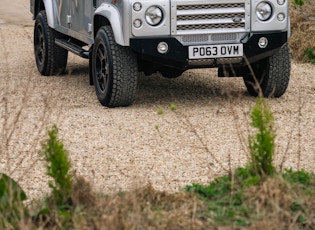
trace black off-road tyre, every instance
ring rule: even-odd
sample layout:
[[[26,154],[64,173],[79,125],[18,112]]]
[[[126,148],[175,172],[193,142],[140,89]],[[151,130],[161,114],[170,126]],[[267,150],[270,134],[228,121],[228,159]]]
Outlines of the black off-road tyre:
[[[45,11],[40,11],[36,17],[34,29],[34,49],[36,64],[38,70],[42,75],[47,76],[62,74],[65,72],[67,63],[68,55],[68,51],[55,44],[55,38],[61,38],[65,35],[63,35],[48,26],[47,17]]]
[[[111,107],[126,106],[131,105],[136,95],[138,72],[136,57],[128,47],[121,46],[115,43],[114,35],[110,26],[103,26],[98,31],[94,42],[92,58],[92,75],[97,97],[100,102],[103,106]]]
[[[267,58],[252,64],[251,66],[254,73],[254,77],[252,73],[248,73],[243,77],[245,85],[247,89],[249,94],[252,96],[277,97],[281,97],[285,92],[288,86],[290,78],[291,66],[291,56],[289,47],[287,43],[279,50],[279,52]]]

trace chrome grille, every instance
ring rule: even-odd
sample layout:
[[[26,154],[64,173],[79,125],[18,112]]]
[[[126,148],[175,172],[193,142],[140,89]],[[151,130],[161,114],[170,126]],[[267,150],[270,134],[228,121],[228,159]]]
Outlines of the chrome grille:
[[[231,24],[231,23],[229,24],[218,24],[200,25],[193,25],[177,26],[178,30],[200,30],[213,29],[217,29],[234,28],[242,28],[244,27],[244,23]]]
[[[246,23],[246,18],[245,2],[227,3],[202,4],[184,5],[176,5],[176,24],[174,32],[179,35],[198,33],[237,33],[245,31]]]
[[[205,9],[210,9],[227,8],[234,8],[243,7],[244,9],[245,4],[243,3],[227,3],[225,4],[209,4],[191,5],[181,5],[177,6],[177,10],[188,10]]]
[[[202,15],[179,15],[177,18],[177,20],[181,21],[184,20],[200,20],[217,19],[226,19],[224,18],[232,19],[233,17],[237,17],[241,18],[245,16],[244,15],[240,13],[238,14],[233,13],[235,14],[220,14]]]

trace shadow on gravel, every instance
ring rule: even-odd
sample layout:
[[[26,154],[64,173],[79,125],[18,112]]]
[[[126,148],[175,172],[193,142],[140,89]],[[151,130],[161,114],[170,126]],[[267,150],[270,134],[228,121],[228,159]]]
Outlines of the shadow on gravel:
[[[66,73],[63,75],[67,75],[74,76],[74,77],[78,75],[79,76],[83,76],[81,75],[87,76],[87,80],[88,79],[89,73],[89,67],[84,65],[74,65],[67,68],[67,69]]]
[[[175,103],[192,105],[207,103],[211,101],[226,100],[233,98],[238,98],[249,97],[245,90],[242,79],[238,78],[219,78],[215,75],[211,76],[201,76],[197,73],[191,71],[175,79],[167,79],[158,74],[156,74],[149,76],[145,76],[141,75],[139,78],[139,84],[137,98],[135,104],[152,104],[159,103],[166,104]]]
[[[173,103],[178,104],[184,104],[188,106],[192,106],[217,102],[222,100],[222,102],[232,99],[241,99],[250,98],[246,92],[245,87],[241,78],[218,78],[216,74],[216,69],[210,70],[201,71],[200,70],[192,71],[188,71],[178,78],[168,79],[163,77],[159,74],[154,74],[150,76],[144,76],[143,74],[139,74],[137,95],[133,106],[164,104],[168,105]],[[81,64],[72,64],[67,68],[67,72],[63,75],[59,76],[52,81],[59,86],[58,88],[72,93],[64,93],[64,97],[70,96],[80,98],[79,96],[84,94],[92,100],[92,97],[96,99],[94,87],[89,85],[89,72],[88,65],[80,63]],[[86,95],[92,93],[94,95]]]

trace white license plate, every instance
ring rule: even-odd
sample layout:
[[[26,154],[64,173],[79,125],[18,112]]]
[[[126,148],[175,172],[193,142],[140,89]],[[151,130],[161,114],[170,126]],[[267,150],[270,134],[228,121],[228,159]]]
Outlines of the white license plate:
[[[193,46],[189,46],[189,59],[196,59],[213,58],[232,57],[236,57],[243,56],[243,44],[228,44],[226,45],[213,45]]]

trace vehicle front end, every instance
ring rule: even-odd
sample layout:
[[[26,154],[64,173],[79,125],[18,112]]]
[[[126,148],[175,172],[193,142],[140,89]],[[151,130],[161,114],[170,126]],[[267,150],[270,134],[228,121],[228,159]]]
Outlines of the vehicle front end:
[[[130,1],[131,15],[130,46],[133,51],[137,53],[142,60],[148,61],[160,65],[172,67],[184,70],[189,68],[210,67],[219,67],[226,64],[243,65],[263,59],[279,51],[282,46],[287,43],[289,26],[288,0],[282,0],[206,0],[189,1],[187,0],[160,0],[156,1],[136,0]]]

